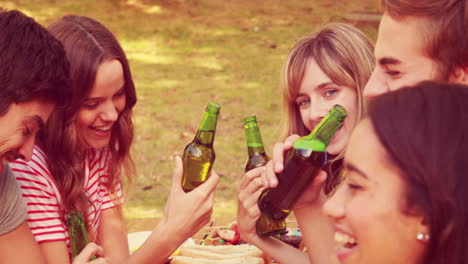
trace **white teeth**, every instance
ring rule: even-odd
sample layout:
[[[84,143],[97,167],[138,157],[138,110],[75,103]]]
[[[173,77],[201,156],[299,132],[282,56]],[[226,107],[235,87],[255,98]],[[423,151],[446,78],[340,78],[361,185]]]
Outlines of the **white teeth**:
[[[112,126],[107,126],[105,127],[91,127],[94,129],[100,131],[108,131],[111,127]]]
[[[335,242],[339,243],[340,244],[344,245],[349,244],[347,245],[352,245],[356,244],[356,240],[353,238],[343,233],[337,232],[335,232],[334,238]]]

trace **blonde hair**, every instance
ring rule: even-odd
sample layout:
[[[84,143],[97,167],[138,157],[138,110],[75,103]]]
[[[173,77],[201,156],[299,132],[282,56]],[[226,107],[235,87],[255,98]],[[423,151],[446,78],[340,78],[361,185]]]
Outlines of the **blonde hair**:
[[[373,43],[361,32],[357,29],[349,25],[340,23],[334,23],[326,26],[318,32],[308,35],[299,40],[291,50],[284,64],[282,72],[282,83],[284,122],[284,127],[282,135],[282,140],[293,134],[297,134],[301,136],[311,133],[304,125],[299,109],[296,103],[296,98],[303,80],[306,68],[310,59],[314,59],[320,68],[332,81],[338,85],[351,87],[356,89],[358,109],[357,118],[360,119],[364,110],[363,97],[363,90],[372,72],[375,63],[375,59],[373,53]],[[334,160],[341,159],[343,155],[341,152]]]

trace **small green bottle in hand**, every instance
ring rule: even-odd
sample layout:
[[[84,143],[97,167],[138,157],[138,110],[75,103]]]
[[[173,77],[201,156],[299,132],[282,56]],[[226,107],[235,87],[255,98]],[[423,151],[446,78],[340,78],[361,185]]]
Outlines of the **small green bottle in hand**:
[[[213,166],[215,159],[215,153],[213,147],[214,138],[216,130],[217,121],[220,109],[220,105],[215,102],[210,102],[207,107],[197,132],[192,142],[191,142],[185,147],[183,155],[183,174],[182,187],[185,192],[189,192],[207,180]]]
[[[88,243],[90,243],[90,239],[84,223],[83,217],[81,211],[71,211],[67,216],[67,221],[69,229],[69,233],[71,244],[72,257],[73,259],[85,248]],[[96,259],[95,255],[91,260]]]
[[[257,123],[256,116],[252,116],[244,119],[244,125],[247,145],[248,157],[245,167],[245,172],[258,167],[265,166],[270,159],[266,153],[264,147],[259,127]],[[285,220],[276,220],[271,218],[267,215],[262,213],[256,224],[256,231],[258,235],[264,236],[268,236],[283,233],[286,229],[286,225]]]

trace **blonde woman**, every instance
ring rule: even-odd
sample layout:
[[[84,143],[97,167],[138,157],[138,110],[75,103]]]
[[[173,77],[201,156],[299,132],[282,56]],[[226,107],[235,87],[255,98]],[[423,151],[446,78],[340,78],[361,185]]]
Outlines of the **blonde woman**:
[[[362,91],[373,69],[374,61],[372,44],[357,28],[344,24],[330,24],[315,33],[301,39],[295,44],[286,60],[283,70],[283,97],[285,129],[282,139],[284,143],[275,144],[274,155],[275,163],[270,162],[264,167],[255,169],[246,173],[238,191],[238,221],[242,238],[260,248],[279,263],[318,263],[325,260],[331,255],[332,233],[330,222],[322,213],[317,201],[317,190],[324,184],[324,191],[320,198],[324,199],[339,183],[338,173],[341,168],[342,155],[351,132],[361,117],[363,110]],[[297,202],[293,210],[300,226],[309,255],[291,247],[271,237],[259,237],[255,231],[255,224],[260,214],[257,204],[258,197],[263,188],[273,188],[277,186],[276,174],[283,170],[282,158],[283,152],[289,148],[297,137],[309,134],[335,104],[341,104],[349,114],[342,127],[326,149],[331,159],[326,168],[326,173],[322,173]],[[316,236],[323,233],[323,237]]]

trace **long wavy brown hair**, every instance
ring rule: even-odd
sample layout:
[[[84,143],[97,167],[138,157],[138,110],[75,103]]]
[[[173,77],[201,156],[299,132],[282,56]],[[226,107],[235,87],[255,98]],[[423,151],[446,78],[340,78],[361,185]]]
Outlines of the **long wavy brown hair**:
[[[79,16],[65,16],[49,26],[49,30],[64,46],[70,65],[70,74],[72,91],[71,102],[68,106],[52,113],[43,132],[40,136],[41,146],[44,150],[49,160],[49,169],[56,182],[62,198],[61,205],[64,213],[74,210],[80,210],[86,218],[89,202],[84,189],[85,175],[84,164],[87,148],[81,144],[76,131],[76,118],[84,100],[89,94],[94,84],[98,68],[102,62],[117,59],[122,64],[125,84],[126,104],[113,127],[108,147],[111,155],[109,181],[105,184],[109,191],[113,190],[122,179],[130,179],[134,174],[135,168],[130,152],[130,148],[134,135],[134,130],[132,120],[132,109],[136,103],[136,93],[129,66],[128,61],[122,48],[112,33],[100,23],[90,18]]]
[[[355,89],[357,94],[358,114],[358,119],[360,119],[364,108],[362,92],[372,72],[375,63],[375,59],[373,53],[373,43],[361,32],[352,26],[340,23],[333,23],[324,27],[318,32],[308,35],[299,40],[291,50],[284,64],[282,74],[283,112],[284,127],[282,135],[283,140],[293,134],[304,136],[311,132],[305,126],[302,120],[296,101],[297,96],[304,78],[307,65],[310,59],[314,59],[325,74],[334,82],[339,85],[351,87]],[[328,171],[329,175],[325,188],[327,193],[331,192],[338,183],[339,179],[338,175],[334,175],[339,169]],[[332,162],[342,160],[343,153],[334,158]],[[335,167],[332,163],[330,168]]]

